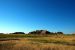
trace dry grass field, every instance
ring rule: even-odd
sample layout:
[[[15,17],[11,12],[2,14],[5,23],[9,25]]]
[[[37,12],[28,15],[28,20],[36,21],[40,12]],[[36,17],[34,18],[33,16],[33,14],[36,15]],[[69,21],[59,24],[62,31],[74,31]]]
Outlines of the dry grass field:
[[[45,36],[41,35],[43,36],[35,35],[14,35],[8,34],[10,35],[4,34],[6,35],[0,35],[0,50],[75,50],[75,35],[47,35]]]

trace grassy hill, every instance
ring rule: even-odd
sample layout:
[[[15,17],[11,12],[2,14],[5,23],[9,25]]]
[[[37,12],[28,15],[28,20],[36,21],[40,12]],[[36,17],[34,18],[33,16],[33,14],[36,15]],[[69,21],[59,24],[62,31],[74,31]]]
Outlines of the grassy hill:
[[[41,35],[27,34],[1,34],[0,37],[0,50],[75,50],[75,35],[64,35],[66,34],[62,35],[49,35],[51,34],[47,35]]]

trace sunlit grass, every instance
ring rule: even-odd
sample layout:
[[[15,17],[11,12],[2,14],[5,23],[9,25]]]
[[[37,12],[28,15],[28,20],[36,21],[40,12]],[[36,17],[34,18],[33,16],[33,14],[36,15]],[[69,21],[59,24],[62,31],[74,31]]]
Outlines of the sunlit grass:
[[[21,34],[18,35],[10,34],[6,34],[1,36],[0,34],[1,39],[0,37],[0,50],[75,50],[75,36],[73,35],[19,35]],[[3,37],[2,38],[2,36],[3,36]]]

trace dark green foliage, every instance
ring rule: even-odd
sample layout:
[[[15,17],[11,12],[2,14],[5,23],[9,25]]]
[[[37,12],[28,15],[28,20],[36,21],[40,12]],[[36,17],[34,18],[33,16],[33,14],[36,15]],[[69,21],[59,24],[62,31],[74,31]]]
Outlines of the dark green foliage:
[[[30,32],[27,34],[40,34],[44,35],[48,34],[52,35],[63,34],[63,32],[55,32],[57,33],[50,32],[46,30],[37,30],[35,31]]]
[[[30,32],[27,34],[50,34],[50,32],[46,30],[38,30]]]
[[[55,34],[65,34],[62,32],[58,32]]]
[[[0,33],[0,34],[4,34],[5,33]]]
[[[26,34],[23,32],[14,32],[16,33],[11,33],[14,34]]]

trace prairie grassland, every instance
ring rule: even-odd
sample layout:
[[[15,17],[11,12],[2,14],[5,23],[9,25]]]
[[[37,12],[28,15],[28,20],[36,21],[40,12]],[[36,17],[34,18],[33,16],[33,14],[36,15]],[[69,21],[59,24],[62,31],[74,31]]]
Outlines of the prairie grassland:
[[[0,37],[0,50],[75,50],[75,35],[44,35],[46,36],[42,35],[43,36],[37,35],[12,35],[8,34],[10,35],[3,35],[1,36],[0,34],[1,39]],[[2,38],[2,36],[3,36],[3,37]]]

